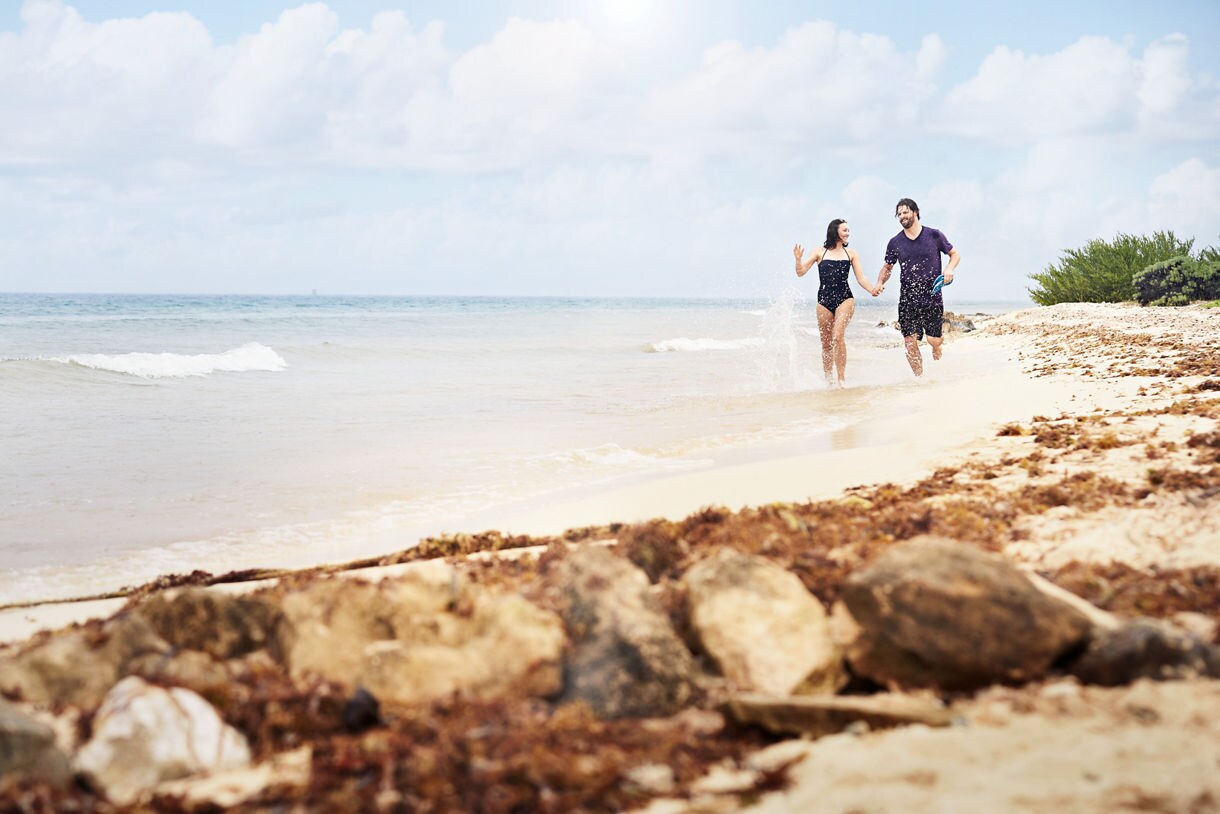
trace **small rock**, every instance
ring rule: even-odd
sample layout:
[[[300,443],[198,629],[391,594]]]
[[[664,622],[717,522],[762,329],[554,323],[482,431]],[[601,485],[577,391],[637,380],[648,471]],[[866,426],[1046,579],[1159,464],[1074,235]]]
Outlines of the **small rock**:
[[[870,696],[799,696],[777,697],[754,694],[744,694],[731,698],[724,707],[730,718],[742,724],[756,725],[778,734],[797,734],[819,737],[843,731],[853,724],[861,722],[874,729],[888,728],[912,724],[942,727],[951,724],[951,713],[935,699],[902,694],[881,694]]]
[[[57,787],[62,787],[67,784],[70,774],[68,759],[57,747],[54,729],[24,713],[18,706],[0,698],[0,778],[18,776],[45,782]]]
[[[1181,629],[1196,636],[1206,642],[1214,642],[1217,636],[1218,621],[1214,618],[1202,613],[1187,611],[1182,611],[1171,615],[1170,620]]]
[[[1200,676],[1220,677],[1220,648],[1164,622],[1150,619],[1134,619],[1116,630],[1102,634],[1093,640],[1086,651],[1068,670],[1084,683],[1108,686],[1117,686],[1131,683],[1138,679],[1168,680]]]
[[[111,801],[123,805],[131,804],[163,781],[177,779],[204,772],[243,768],[250,764],[251,753],[244,736],[222,721],[214,709],[199,695],[181,688],[162,689],[132,675],[116,684],[106,696],[93,721],[93,737],[76,755],[75,767],[102,790]]]
[[[720,764],[712,767],[706,775],[692,783],[690,788],[691,794],[713,794],[717,795],[728,794],[735,794],[752,790],[761,778],[756,771],[749,769],[740,769],[726,765]]]
[[[676,783],[674,773],[670,766],[653,763],[634,767],[625,774],[624,779],[628,784],[652,795],[663,795],[671,793],[675,789]]]
[[[342,710],[341,719],[345,729],[352,733],[359,733],[378,725],[380,721],[380,705],[376,698],[369,692],[363,688],[358,688],[353,697],[346,702]]]
[[[744,762],[746,767],[761,773],[773,773],[785,767],[802,761],[808,754],[811,740],[799,738],[781,741],[751,754],[747,755]]]

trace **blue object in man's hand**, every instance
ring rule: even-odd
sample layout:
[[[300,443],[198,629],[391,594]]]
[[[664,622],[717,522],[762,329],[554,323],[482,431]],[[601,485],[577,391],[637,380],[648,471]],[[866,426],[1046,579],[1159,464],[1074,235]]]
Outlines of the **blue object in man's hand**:
[[[944,286],[951,285],[952,281],[946,282],[943,275],[939,275],[935,280],[931,289],[933,294],[939,293]]]

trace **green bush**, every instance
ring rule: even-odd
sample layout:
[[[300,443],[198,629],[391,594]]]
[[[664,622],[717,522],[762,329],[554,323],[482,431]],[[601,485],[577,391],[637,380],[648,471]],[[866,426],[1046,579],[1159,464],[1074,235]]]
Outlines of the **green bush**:
[[[1220,298],[1220,261],[1197,261],[1186,254],[1158,263],[1154,263],[1132,276],[1138,302],[1144,305],[1172,306],[1185,305],[1196,300],[1208,300]]]
[[[1082,248],[1066,250],[1057,264],[1051,264],[1042,272],[1029,275],[1036,285],[1027,289],[1032,299],[1040,305],[1051,305],[1062,302],[1120,302],[1135,299],[1133,275],[1150,265],[1181,255],[1189,255],[1195,240],[1180,241],[1171,231],[1156,232],[1151,236],[1136,236],[1119,233],[1112,242],[1095,238]]]

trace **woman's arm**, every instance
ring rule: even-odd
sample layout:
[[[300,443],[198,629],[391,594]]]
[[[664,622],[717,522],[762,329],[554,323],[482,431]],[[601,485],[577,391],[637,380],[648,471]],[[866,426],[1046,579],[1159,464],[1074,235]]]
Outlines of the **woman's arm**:
[[[800,244],[796,244],[793,249],[796,262],[796,272],[797,276],[804,276],[815,263],[819,262],[825,250],[821,248],[815,250],[807,262],[803,260],[804,249]]]
[[[875,297],[879,292],[879,287],[874,287],[863,274],[858,252],[848,249],[849,255],[854,273],[857,280],[861,287]]]

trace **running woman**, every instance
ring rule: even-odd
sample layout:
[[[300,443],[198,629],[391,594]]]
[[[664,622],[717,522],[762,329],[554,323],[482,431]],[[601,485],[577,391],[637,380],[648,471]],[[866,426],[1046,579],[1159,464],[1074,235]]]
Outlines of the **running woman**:
[[[848,248],[850,229],[846,221],[834,218],[828,225],[823,247],[814,251],[808,260],[804,260],[804,249],[799,243],[794,246],[797,277],[804,276],[814,264],[818,264],[819,284],[816,310],[822,349],[822,361],[827,384],[833,386],[837,383],[840,388],[845,385],[845,370],[847,358],[845,332],[855,310],[855,302],[848,280],[848,271],[853,271],[862,288],[875,296],[879,291],[864,277],[857,252]]]

